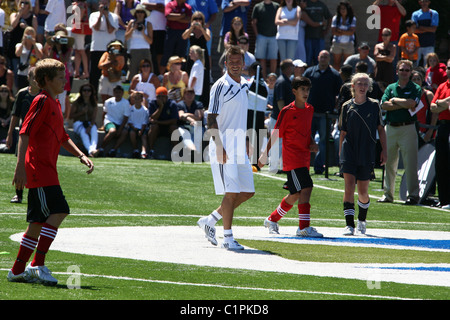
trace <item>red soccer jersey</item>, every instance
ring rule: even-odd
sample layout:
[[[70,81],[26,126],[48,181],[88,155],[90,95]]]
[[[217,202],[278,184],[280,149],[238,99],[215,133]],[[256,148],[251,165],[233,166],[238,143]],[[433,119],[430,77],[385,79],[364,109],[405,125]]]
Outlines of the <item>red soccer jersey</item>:
[[[275,128],[279,130],[279,137],[282,138],[282,148],[283,170],[288,171],[298,168],[305,167],[309,169],[310,165],[311,124],[314,112],[314,109],[312,105],[305,103],[305,108],[297,108],[294,101],[280,111]]]
[[[444,99],[450,96],[450,80],[447,80],[447,81],[441,84],[436,91],[436,92],[432,101],[432,103],[435,103],[437,99],[438,100]],[[448,109],[439,113],[439,120],[450,120],[450,112]]]
[[[46,91],[43,91],[35,97],[25,118],[22,127],[20,131],[20,135],[29,135],[29,142],[25,158],[25,166],[27,177],[27,188],[33,188],[56,185],[59,185],[57,170],[56,165],[59,152],[62,143],[70,139],[65,131],[63,117],[59,101],[50,97]]]

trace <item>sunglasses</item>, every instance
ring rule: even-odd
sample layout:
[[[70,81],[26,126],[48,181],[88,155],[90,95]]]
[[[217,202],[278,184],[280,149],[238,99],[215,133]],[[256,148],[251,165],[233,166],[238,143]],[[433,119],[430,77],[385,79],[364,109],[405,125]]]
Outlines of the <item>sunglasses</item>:
[[[86,89],[82,89],[82,92],[89,92],[93,91],[89,88],[84,88]]]
[[[382,34],[382,36],[391,36],[391,34]]]
[[[142,67],[145,68],[151,67],[150,64],[143,64]]]
[[[399,69],[400,72],[411,72],[411,69]]]
[[[447,70],[450,70],[450,67],[448,66],[447,65]]]
[[[7,90],[0,90],[0,93],[9,93],[9,91]]]
[[[194,18],[193,21],[203,21],[203,19],[201,18]]]

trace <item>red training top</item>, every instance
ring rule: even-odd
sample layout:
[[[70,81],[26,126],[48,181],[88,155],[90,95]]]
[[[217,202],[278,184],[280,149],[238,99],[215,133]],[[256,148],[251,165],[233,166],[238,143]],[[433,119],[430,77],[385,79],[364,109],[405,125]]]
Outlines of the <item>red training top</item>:
[[[59,185],[57,170],[56,165],[59,152],[62,143],[70,139],[65,131],[63,117],[59,100],[54,100],[44,89],[40,94],[35,97],[26,116],[22,127],[20,131],[20,135],[29,135],[29,142],[25,158],[25,166],[27,177],[26,188],[35,188],[55,185]]]
[[[436,92],[432,101],[432,103],[435,103],[439,98],[439,100],[444,99],[450,96],[450,80],[447,80],[447,81],[441,84],[436,91]],[[439,120],[449,120],[450,122],[450,112],[448,109],[439,113]]]
[[[295,106],[295,100],[293,102],[281,110],[274,129],[279,129],[279,137],[283,139],[282,144],[283,170],[288,171],[298,168],[305,167],[309,169],[310,165],[311,124],[314,112],[313,106],[305,102],[305,108],[299,108]]]

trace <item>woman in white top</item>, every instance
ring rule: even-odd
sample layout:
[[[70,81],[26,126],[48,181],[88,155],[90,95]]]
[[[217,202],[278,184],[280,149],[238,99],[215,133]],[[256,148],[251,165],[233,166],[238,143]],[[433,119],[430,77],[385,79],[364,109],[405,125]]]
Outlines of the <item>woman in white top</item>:
[[[128,23],[125,35],[126,41],[129,41],[129,46],[130,62],[128,79],[130,79],[139,72],[139,64],[142,59],[151,57],[150,46],[153,40],[153,31],[151,23],[146,18],[151,14],[142,4],[138,4],[135,9],[129,11],[135,17]]]
[[[276,26],[277,24],[277,32],[276,37],[278,45],[280,56],[280,60],[282,61],[286,59],[294,59],[295,57],[297,47],[298,35],[299,22],[301,10],[299,6],[292,0],[282,0],[276,14],[275,21]]]
[[[134,76],[131,81],[129,90],[131,94],[135,92],[142,92],[144,95],[144,102],[146,107],[148,107],[151,100],[156,100],[156,90],[161,84],[158,78],[152,71],[152,65],[151,60],[146,58],[140,61],[139,73]]]

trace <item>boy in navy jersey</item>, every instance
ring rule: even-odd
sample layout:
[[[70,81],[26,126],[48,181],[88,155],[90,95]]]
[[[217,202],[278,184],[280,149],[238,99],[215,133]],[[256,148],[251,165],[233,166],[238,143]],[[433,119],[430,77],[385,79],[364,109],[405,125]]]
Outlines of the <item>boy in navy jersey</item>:
[[[61,145],[68,151],[79,158],[81,163],[85,164],[90,169],[86,173],[91,173],[94,168],[93,164],[76,146],[65,132],[63,118],[59,101],[55,97],[64,91],[65,79],[65,65],[59,61],[52,59],[45,59],[38,62],[35,69],[35,79],[43,91],[35,97],[25,118],[20,133],[17,162],[13,182],[17,189],[29,188],[28,199],[27,221],[29,225],[22,239],[16,261],[7,276],[9,281],[18,282],[32,282],[36,281],[48,285],[56,285],[57,281],[52,275],[44,263],[46,254],[57,233],[58,228],[64,219],[70,212],[69,208],[61,189],[59,182],[56,164]],[[35,249],[37,249],[33,261],[26,267],[28,261]]]
[[[311,125],[314,112],[313,106],[307,103],[311,83],[309,79],[304,77],[295,77],[292,82],[292,90],[295,96],[295,100],[280,111],[275,127],[267,145],[266,149],[259,158],[258,164],[261,169],[267,161],[267,155],[271,147],[278,138],[283,138],[282,143],[283,171],[287,172],[289,194],[282,201],[275,211],[264,221],[264,225],[268,228],[270,233],[278,234],[278,222],[298,201],[299,219],[299,227],[296,234],[302,237],[323,237],[323,235],[317,232],[315,228],[310,227],[310,198],[313,186],[313,182],[309,174],[310,160],[310,152],[318,152],[318,147],[311,135]]]

